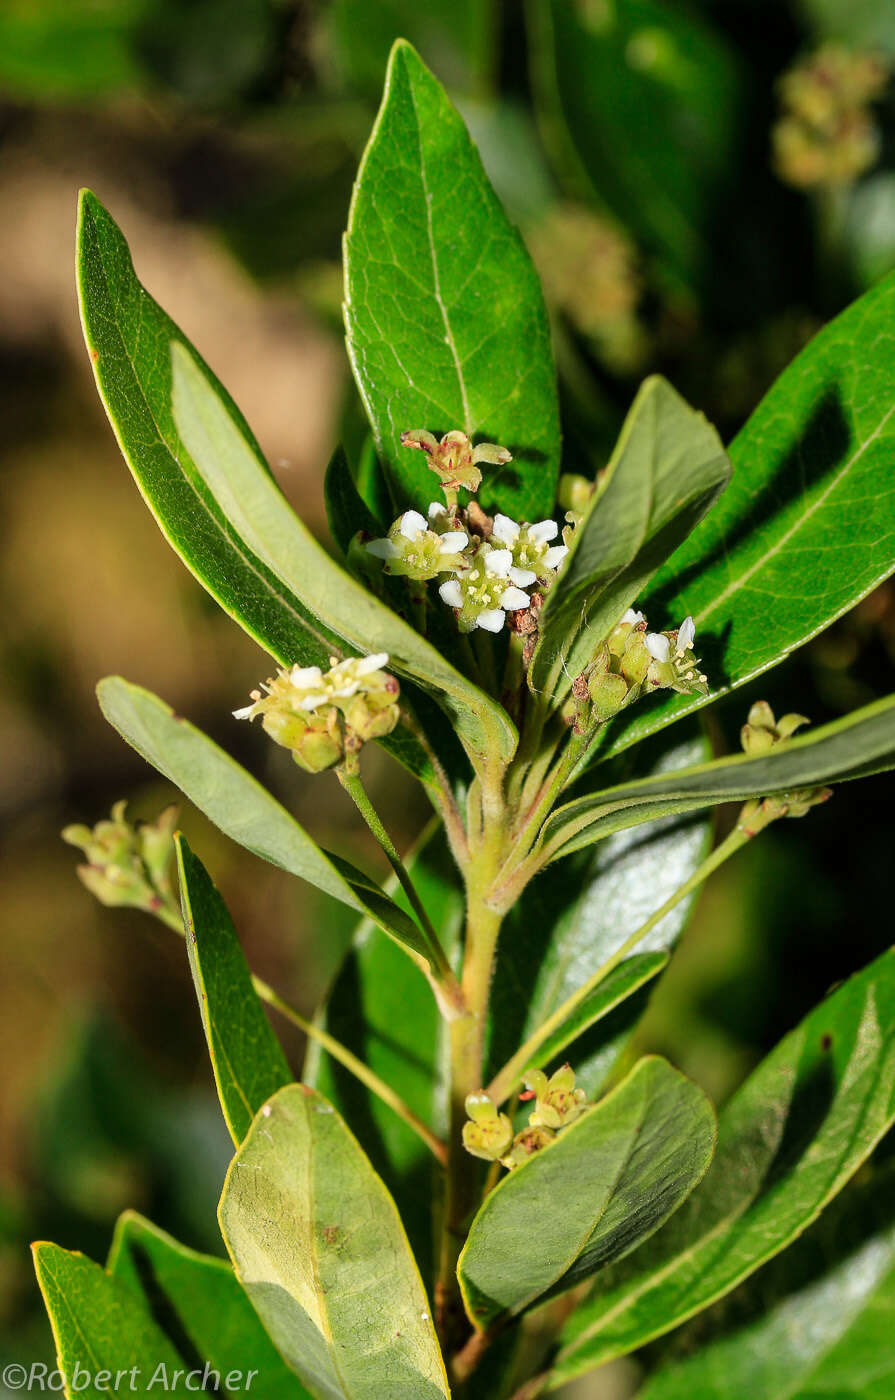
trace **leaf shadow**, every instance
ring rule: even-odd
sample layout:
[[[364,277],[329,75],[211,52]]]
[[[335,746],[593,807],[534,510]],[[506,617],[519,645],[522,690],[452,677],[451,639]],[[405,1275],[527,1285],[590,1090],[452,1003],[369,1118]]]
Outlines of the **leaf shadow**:
[[[153,1320],[169,1340],[190,1371],[202,1373],[207,1360],[199,1351],[191,1338],[176,1306],[170,1297],[157,1271],[155,1263],[147,1246],[139,1239],[131,1239],[129,1246],[130,1255]],[[212,1381],[213,1371],[205,1384],[205,1379],[196,1390],[218,1392],[221,1388]]]
[[[649,602],[657,609],[670,610],[699,576],[733,553],[748,537],[759,534],[797,499],[819,485],[836,469],[854,442],[837,387],[830,386],[815,406],[799,438],[783,457],[778,467],[754,494],[753,499],[731,530],[725,533],[712,548],[672,577],[664,586],[648,594]]]

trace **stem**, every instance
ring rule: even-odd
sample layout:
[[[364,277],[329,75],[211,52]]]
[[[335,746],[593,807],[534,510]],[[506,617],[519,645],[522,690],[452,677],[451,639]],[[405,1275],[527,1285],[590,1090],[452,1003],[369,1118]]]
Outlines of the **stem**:
[[[447,774],[424,731],[414,715],[402,709],[402,720],[423,748],[432,766],[440,793],[438,808],[445,827],[452,853],[460,869],[464,870],[469,854],[467,836],[461,813]]]
[[[489,1095],[498,1106],[513,1092],[526,1069],[530,1068],[539,1049],[570,1017],[577,1008],[633,949],[684,899],[726,860],[751,839],[747,832],[737,826],[691,876],[653,915],[622,943],[615,953],[537,1029],[498,1073],[487,1089]]]
[[[259,997],[318,1043],[362,1083],[385,1103],[413,1129],[426,1144],[443,1167],[447,1165],[447,1147],[390,1086],[340,1042],[323,1029],[305,1018],[262,979],[252,973],[252,984]]]
[[[524,819],[523,824],[496,879],[492,897],[499,890],[501,894],[500,902],[502,907],[506,906],[505,891],[512,889],[514,901],[522,890],[514,877],[523,870],[525,884],[533,872],[526,861],[538,837],[542,824],[552,809],[569,776],[579,761],[588,742],[588,736],[573,733],[565,749],[543,781]]]
[[[492,634],[477,628],[473,634],[473,650],[477,663],[483,688],[493,695],[497,694],[498,684],[493,652],[494,643]]]
[[[418,1134],[442,1166],[447,1165],[447,1147],[390,1086],[340,1042],[322,1028],[307,1019],[294,1007],[283,998],[266,982],[251,972],[252,985],[257,995],[312,1039],[317,1041],[326,1051],[387,1105]],[[165,907],[155,911],[157,917],[176,933],[185,938],[183,919],[176,916],[171,909]]]
[[[391,865],[420,924],[427,953],[438,982],[445,990],[450,1001],[459,1007],[461,1003],[459,986],[434,928],[396,848],[368,796],[359,775],[347,773],[344,768],[338,768],[337,775],[342,786],[352,799]]]

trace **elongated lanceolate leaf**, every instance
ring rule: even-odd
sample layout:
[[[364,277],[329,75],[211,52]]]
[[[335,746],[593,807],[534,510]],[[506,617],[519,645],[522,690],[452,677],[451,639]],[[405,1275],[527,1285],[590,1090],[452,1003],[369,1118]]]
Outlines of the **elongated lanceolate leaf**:
[[[419,961],[426,960],[424,941],[415,923],[361,872],[319,848],[292,816],[245,770],[202,733],[149,692],[118,677],[108,677],[97,688],[100,705],[107,720],[138,753],[179,788],[223,832],[255,854],[305,880],[374,921]]]
[[[205,483],[233,531],[298,598],[334,632],[361,652],[388,652],[389,666],[428,687],[453,715],[458,733],[480,754],[491,752],[508,759],[516,744],[516,731],[503,709],[444,660],[438,651],[408,624],[341,568],[312,537],[276,486],[249,437],[241,429],[205,372],[181,344],[172,344],[173,407],[177,427]]]
[[[560,698],[631,603],[635,601],[655,572],[686,538],[723,490],[731,476],[729,464],[718,434],[701,413],[692,410],[666,381],[655,375],[644,382],[632,406],[609,465],[582,522],[572,536],[571,553],[557,581],[548,592],[539,619],[539,642],[528,674],[532,692]]]
[[[744,1395],[776,1400],[888,1400],[895,1391],[895,1348],[891,1345],[895,1323],[895,1224],[893,1220],[893,1174],[891,1168],[879,1170],[869,1182],[844,1192],[804,1237],[717,1308],[724,1316],[699,1318],[692,1326],[700,1330],[698,1353],[653,1375],[638,1400],[740,1400]],[[678,1349],[686,1356],[687,1328]],[[713,1338],[713,1322],[723,1335]]]
[[[724,1295],[804,1231],[862,1163],[895,1120],[895,952],[889,951],[827,998],[761,1064],[720,1114],[718,1146],[711,1171],[681,1211],[630,1259],[610,1268],[591,1297],[578,1308],[567,1325],[551,1383],[556,1385],[613,1357],[633,1350],[689,1318]]]
[[[53,1330],[58,1366],[73,1388],[77,1376],[95,1377],[100,1371],[129,1373],[134,1370],[141,1393],[151,1394],[149,1384],[156,1376],[158,1389],[184,1397],[190,1393],[185,1381],[186,1367],[176,1348],[148,1313],[142,1296],[113,1277],[83,1254],[70,1252],[50,1243],[40,1242],[33,1246],[35,1270]],[[101,1393],[92,1384],[88,1393]]]
[[[194,1252],[139,1215],[129,1211],[118,1219],[107,1267],[113,1278],[142,1297],[146,1311],[179,1342],[179,1347],[194,1364],[197,1356],[220,1376],[222,1385],[232,1394],[248,1390],[254,1400],[310,1400],[309,1393],[280,1357],[229,1264],[222,1259]],[[162,1393],[160,1386],[150,1393]]]
[[[876,702],[841,719],[783,743],[759,757],[742,754],[665,775],[611,788],[577,799],[559,808],[545,825],[541,845],[554,859],[620,829],[660,816],[693,811],[716,804],[802,789],[880,772],[895,766],[895,695]]]
[[[362,920],[318,1016],[325,1028],[385,1080],[417,1114],[441,1136],[446,1133],[448,1096],[445,1075],[447,1027],[431,996],[420,995],[418,972],[391,939],[382,938],[370,919]],[[354,1133],[361,1138],[372,1163],[396,1201],[423,1277],[430,1278],[434,1237],[432,1207],[436,1165],[427,1145],[397,1114],[325,1052],[316,1041],[309,1041],[303,1078],[331,1101]],[[460,877],[441,828],[434,821],[406,862],[411,877],[448,957],[452,957],[461,932],[465,907]],[[394,879],[386,888],[402,904],[405,897]]]
[[[262,1110],[230,1168],[220,1205],[221,1228],[238,1277],[278,1349],[319,1400],[442,1400],[449,1391],[427,1299],[395,1205],[355,1138],[328,1101],[305,1085],[294,1085],[280,1091]]]
[[[358,175],[345,242],[347,341],[353,368],[398,504],[423,508],[437,496],[437,484],[421,451],[401,448],[400,437],[408,429],[425,428],[439,435],[455,429],[511,449],[515,460],[505,468],[486,467],[480,501],[518,518],[537,520],[553,512],[560,450],[557,396],[547,317],[538,278],[520,238],[505,216],[462,121],[439,84],[410,45],[400,40],[392,50],[382,106]]]
[[[697,625],[697,648],[713,689],[708,697],[658,697],[612,728],[603,753],[624,747],[768,669],[831,623],[895,569],[895,481],[890,467],[895,443],[895,273],[860,298],[813,339],[773,386],[729,448],[734,470],[732,484],[718,504],[656,578],[642,601],[653,627],[674,625],[689,612]]]
[[[474,1219],[457,1267],[468,1315],[477,1327],[486,1329],[502,1316],[522,1311],[546,1293],[562,1291],[635,1248],[676,1210],[702,1177],[711,1159],[716,1124],[710,1102],[698,1087],[657,1056],[641,1060],[621,1084],[595,1106],[557,1135],[555,1141],[509,1173],[489,1195]]]
[[[175,838],[187,948],[220,1101],[227,1125],[237,1146],[243,1139],[257,1111],[275,1091],[291,1082],[293,1078],[281,1047],[253,987],[249,968],[225,904],[204,868],[181,835]]]

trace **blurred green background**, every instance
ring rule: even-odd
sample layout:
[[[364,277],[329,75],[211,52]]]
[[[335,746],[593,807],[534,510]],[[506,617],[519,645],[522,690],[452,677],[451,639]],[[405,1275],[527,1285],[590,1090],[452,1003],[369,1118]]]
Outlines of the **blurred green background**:
[[[97,821],[123,795],[135,816],[152,816],[172,796],[100,720],[92,688],[109,671],[149,685],[263,776],[329,846],[380,869],[337,783],[301,775],[281,752],[229,717],[269,663],[213,606],[167,548],[132,484],[103,415],[79,333],[73,271],[75,200],[80,185],[92,186],[125,229],[142,279],[198,346],[248,416],[292,502],[323,538],[322,471],[339,436],[357,452],[365,432],[341,342],[339,254],[354,172],[374,115],[391,40],[408,36],[446,84],[468,122],[499,193],[530,244],[551,303],[566,425],[567,469],[592,473],[604,463],[639,378],[660,369],[730,437],[813,330],[895,264],[895,6],[887,0],[443,0],[5,0],[0,10],[0,405],[3,499],[0,767],[2,977],[0,996],[0,1362],[50,1356],[51,1344],[27,1257],[28,1240],[45,1236],[103,1258],[118,1211],[134,1205],[197,1248],[219,1249],[213,1211],[230,1147],[216,1106],[183,948],[139,915],[100,909],[74,879],[75,854],[57,836],[69,820]],[[839,793],[805,823],[783,823],[710,886],[642,1027],[643,1044],[663,1051],[723,1100],[758,1058],[831,986],[890,941],[891,784],[879,777]],[[187,808],[181,823],[224,891],[256,969],[308,1011],[323,991],[350,930],[337,909],[232,846]],[[716,747],[731,750],[749,702],[760,696],[823,721],[892,689],[895,595],[886,585],[775,673],[711,714]],[[365,758],[375,799],[398,837],[409,841],[425,816],[423,801],[381,754]],[[628,1364],[578,1386],[578,1396],[625,1395],[636,1372]],[[285,1036],[296,1067],[303,1047]]]

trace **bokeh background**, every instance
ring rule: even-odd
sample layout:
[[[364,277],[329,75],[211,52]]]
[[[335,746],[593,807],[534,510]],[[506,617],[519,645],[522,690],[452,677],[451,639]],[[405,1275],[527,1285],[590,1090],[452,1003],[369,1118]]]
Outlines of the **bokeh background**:
[[[0,23],[0,443],[2,479],[0,761],[0,1361],[51,1357],[51,1343],[26,1253],[29,1240],[45,1236],[103,1258],[118,1211],[135,1205],[196,1248],[220,1249],[213,1212],[229,1149],[216,1103],[182,946],[139,914],[101,910],[75,880],[76,854],[58,838],[67,821],[96,821],[125,795],[135,816],[151,816],[173,796],[100,720],[92,688],[109,671],[146,684],[210,732],[274,787],[324,843],[378,869],[346,798],[329,778],[306,778],[230,713],[268,666],[254,644],[209,601],[161,539],[122,462],[96,394],[78,323],[73,267],[77,188],[90,185],[125,229],[140,277],[185,330],[241,405],[300,514],[323,539],[322,470],[339,437],[356,449],[365,433],[342,342],[340,247],[354,173],[375,112],[390,42],[401,33],[417,45],[465,114],[499,193],[530,244],[550,299],[566,423],[567,469],[592,473],[603,464],[639,379],[660,369],[731,437],[779,371],[824,321],[895,265],[895,5],[877,0],[407,0],[2,0]],[[723,1101],[758,1058],[830,987],[891,940],[891,782],[878,778],[841,792],[806,822],[781,824],[708,887],[641,1033]],[[256,968],[308,1011],[325,988],[350,931],[338,909],[227,843],[188,807],[181,823],[222,887]],[[833,628],[711,719],[717,749],[732,749],[749,701],[760,696],[823,721],[892,689],[895,594],[885,585]],[[397,835],[409,841],[426,814],[416,793],[382,755],[367,758],[374,797]],[[634,1372],[624,1367],[578,1386],[579,1398],[627,1394]],[[297,1066],[303,1046],[286,1037]]]

